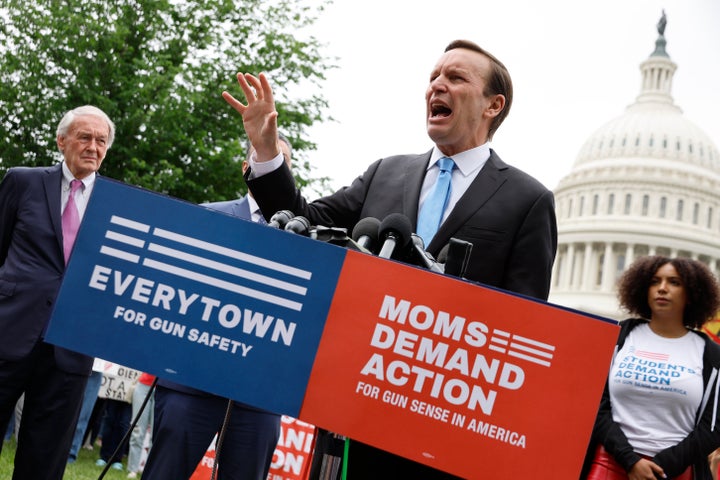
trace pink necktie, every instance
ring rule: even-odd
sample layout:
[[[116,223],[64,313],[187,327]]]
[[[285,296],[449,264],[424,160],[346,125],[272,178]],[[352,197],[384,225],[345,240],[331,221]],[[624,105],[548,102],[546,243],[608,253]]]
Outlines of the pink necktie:
[[[78,209],[75,200],[76,191],[82,186],[82,181],[75,179],[73,179],[70,184],[71,189],[65,209],[62,215],[62,222],[63,240],[65,263],[67,264],[73,245],[75,241],[80,224],[80,218]]]

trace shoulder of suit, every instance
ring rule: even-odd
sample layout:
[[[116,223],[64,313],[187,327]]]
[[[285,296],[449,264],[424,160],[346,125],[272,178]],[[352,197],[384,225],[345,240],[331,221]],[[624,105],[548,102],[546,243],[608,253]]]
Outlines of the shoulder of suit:
[[[48,175],[61,174],[61,169],[57,166],[44,166],[36,167],[18,166],[8,169],[5,175],[5,178],[12,178],[16,181],[21,181],[21,182],[38,180],[38,181]]]
[[[209,202],[201,204],[203,206],[212,208],[215,207],[225,206],[229,206],[242,203],[245,201],[243,197],[242,199],[239,199],[224,201]]]
[[[432,151],[420,154],[401,154],[384,157],[372,163],[367,169],[370,170],[381,168],[396,168],[406,166],[419,165],[426,166]]]
[[[515,181],[521,181],[524,185],[523,189],[535,189],[541,192],[549,191],[549,189],[538,180],[526,172],[512,165],[506,163],[491,149],[491,155],[487,162],[499,171],[499,173]]]
[[[233,213],[233,210],[247,203],[246,197],[241,197],[241,198],[233,200],[226,201],[212,202],[202,204],[200,205],[210,209],[227,213]]]
[[[28,166],[15,166],[8,169],[7,174],[16,174],[20,175],[38,173],[44,172],[48,173],[52,173],[57,171],[61,169],[60,164],[57,164],[49,166],[36,166],[32,167]]]
[[[432,152],[432,150],[426,152],[418,154],[400,154],[388,156],[381,159],[380,161],[401,161],[416,160],[420,160],[429,159]]]

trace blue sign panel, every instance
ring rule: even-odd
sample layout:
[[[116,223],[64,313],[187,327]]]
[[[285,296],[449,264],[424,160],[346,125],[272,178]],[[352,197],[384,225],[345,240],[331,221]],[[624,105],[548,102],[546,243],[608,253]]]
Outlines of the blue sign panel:
[[[46,337],[49,342],[278,413],[297,417],[346,252],[343,248],[237,218],[199,206],[103,178],[97,179],[65,276]]]

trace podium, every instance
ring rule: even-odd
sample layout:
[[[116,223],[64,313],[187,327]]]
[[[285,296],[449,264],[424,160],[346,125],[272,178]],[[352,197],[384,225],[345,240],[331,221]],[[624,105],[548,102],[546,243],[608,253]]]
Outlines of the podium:
[[[249,222],[179,200],[98,177],[58,297],[47,335],[49,342],[300,420],[465,478],[519,478],[574,479],[578,477],[619,329],[614,322],[521,296]]]

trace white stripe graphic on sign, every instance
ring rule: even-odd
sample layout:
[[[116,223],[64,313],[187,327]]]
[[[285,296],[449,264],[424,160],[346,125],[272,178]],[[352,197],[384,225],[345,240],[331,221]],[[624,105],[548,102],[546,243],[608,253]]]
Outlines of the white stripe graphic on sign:
[[[105,233],[105,238],[123,245],[143,250],[165,256],[167,261],[136,254],[119,248],[101,244],[100,252],[106,255],[152,268],[259,300],[298,311],[302,309],[303,303],[288,298],[201,273],[178,265],[173,265],[173,261],[183,261],[235,276],[239,280],[245,280],[305,297],[308,289],[303,285],[249,270],[245,268],[191,253],[180,249],[153,242],[148,243],[142,236],[135,236],[109,229]],[[149,233],[159,239],[167,240],[206,251],[218,255],[254,266],[260,266],[272,271],[290,275],[300,280],[311,280],[312,272],[287,265],[216,244],[115,215],[111,217],[110,223],[138,232]]]
[[[494,329],[488,347],[489,350],[530,361],[537,364],[545,366],[551,366],[550,362],[544,359],[552,360],[555,346],[535,340],[523,336],[511,334],[502,330]]]
[[[147,233],[151,230],[149,225],[138,222],[119,216],[113,215],[110,220],[111,223],[135,230],[140,231],[144,233]]]
[[[548,367],[552,364],[550,362],[538,359],[534,357],[522,354],[519,353],[514,351],[510,351],[507,355],[522,359],[544,366]]]
[[[100,249],[100,253],[117,258],[128,261],[135,264],[139,263],[140,256],[122,251],[108,246],[102,245]]]
[[[116,232],[107,229],[105,237],[112,240],[139,248],[144,248],[146,242],[135,237],[134,237]]]
[[[267,285],[302,295],[306,295],[307,288],[260,274],[254,273],[247,270],[235,267],[198,256],[167,247],[162,246],[155,243],[151,243],[147,246],[149,251],[165,255],[219,271]]]
[[[516,342],[512,342],[510,346],[512,349],[519,350],[545,358],[552,359],[553,355],[549,352],[543,351],[530,347],[524,345]]]
[[[308,271],[292,267],[276,262],[259,257],[247,254],[239,251],[201,240],[172,232],[158,228],[154,228],[153,234],[159,237],[171,240],[191,246],[216,253],[249,263],[308,280],[311,278],[312,273]]]
[[[298,311],[302,310],[302,304],[291,300],[225,281],[202,274],[154,260],[150,259],[144,259],[142,264],[148,267],[195,281],[220,288],[235,293],[264,301],[273,304]]]

